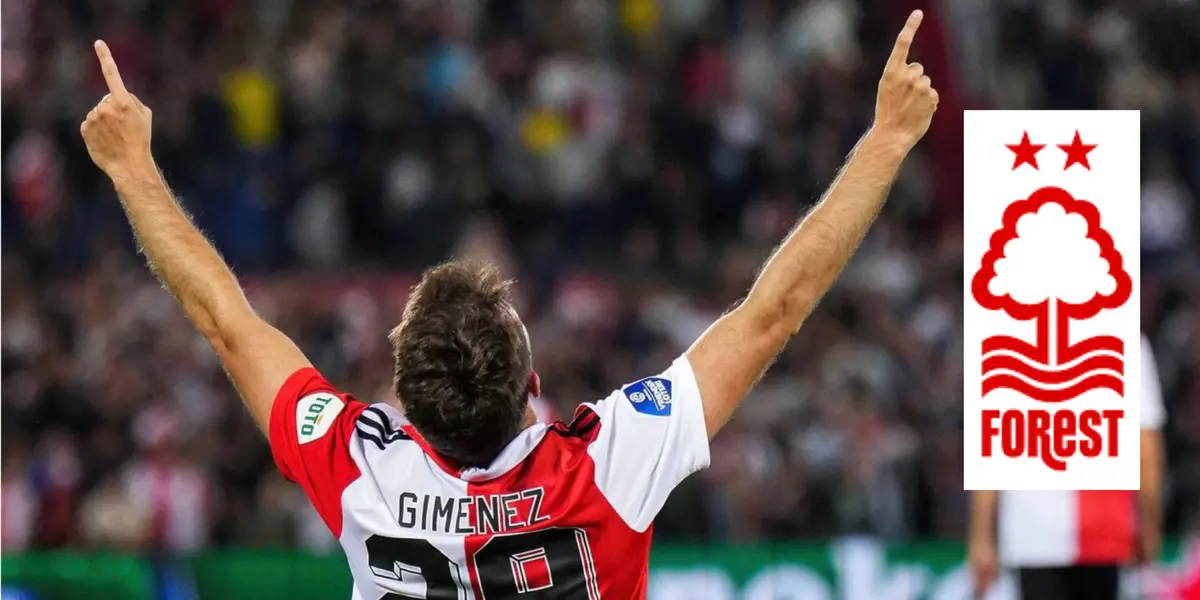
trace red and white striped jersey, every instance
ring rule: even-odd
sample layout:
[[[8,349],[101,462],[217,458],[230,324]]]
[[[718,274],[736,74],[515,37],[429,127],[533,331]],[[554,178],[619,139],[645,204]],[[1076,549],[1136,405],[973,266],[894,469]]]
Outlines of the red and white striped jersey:
[[[681,356],[665,373],[629,384],[598,403],[581,405],[570,423],[536,424],[521,432],[486,468],[457,469],[435,454],[396,408],[381,404],[368,405],[334,389],[315,369],[304,369],[292,375],[280,391],[272,410],[269,435],[274,459],[284,475],[301,486],[344,549],[354,581],[354,600],[416,598],[470,600],[589,598],[644,598],[652,521],[674,487],[687,475],[709,465],[709,445],[697,383],[690,363]]]
[[[1003,491],[999,493],[998,516],[998,545],[1001,562],[1010,566],[1032,567],[1083,564],[1124,564],[1134,557],[1137,530],[1136,491]],[[1142,338],[1142,380],[1140,386],[1140,417],[1142,430],[1161,429],[1165,419],[1161,388],[1151,346],[1147,340]]]

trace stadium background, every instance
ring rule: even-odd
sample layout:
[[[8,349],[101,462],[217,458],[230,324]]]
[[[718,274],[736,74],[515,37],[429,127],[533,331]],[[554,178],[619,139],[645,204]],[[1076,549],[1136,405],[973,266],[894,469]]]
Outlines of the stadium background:
[[[128,86],[155,110],[155,153],[177,193],[244,279],[257,309],[295,338],[330,379],[367,400],[386,400],[391,368],[384,338],[419,268],[451,254],[487,257],[515,277],[547,396],[561,413],[664,365],[746,289],[759,262],[828,183],[871,116],[876,76],[904,13],[919,6],[928,16],[913,50],[942,93],[933,128],[907,163],[883,215],[844,277],[714,445],[712,468],[685,481],[657,520],[656,598],[779,597],[803,588],[793,564],[847,598],[962,598],[929,583],[961,565],[967,503],[961,480],[961,111],[965,108],[1142,109],[1143,324],[1156,349],[1168,410],[1168,535],[1186,540],[1200,514],[1200,81],[1200,8],[1195,1],[973,0],[5,0],[0,8],[3,42],[2,538],[5,584],[40,582],[56,597],[343,597],[348,587],[335,544],[297,489],[285,483],[211,353],[141,265],[110,185],[87,158],[77,125],[104,90],[89,44],[100,36],[110,43]],[[795,577],[751,582],[766,564]],[[847,579],[845,547],[868,565]]]

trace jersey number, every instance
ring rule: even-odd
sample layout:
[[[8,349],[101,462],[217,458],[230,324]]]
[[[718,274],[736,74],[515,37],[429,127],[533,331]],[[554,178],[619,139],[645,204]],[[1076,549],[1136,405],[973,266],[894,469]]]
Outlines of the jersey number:
[[[577,528],[548,528],[532,532],[493,536],[468,558],[473,564],[482,596],[479,600],[501,600],[519,597],[523,600],[557,600],[569,598],[599,599],[593,562],[586,532]],[[429,600],[459,600],[472,585],[464,570],[424,539],[391,538],[373,535],[366,540],[369,566],[376,577],[386,582],[389,588],[406,590],[386,594],[378,600],[396,600],[406,598],[421,598]]]

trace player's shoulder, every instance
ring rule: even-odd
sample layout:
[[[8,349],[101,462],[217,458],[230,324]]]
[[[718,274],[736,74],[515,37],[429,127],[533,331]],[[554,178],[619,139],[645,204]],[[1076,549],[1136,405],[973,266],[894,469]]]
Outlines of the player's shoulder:
[[[368,406],[357,415],[355,422],[355,433],[365,444],[369,444],[380,450],[384,450],[397,442],[412,441],[412,437],[405,429],[407,421],[399,410],[389,405],[381,403],[376,403]]]
[[[686,356],[676,359],[664,372],[627,383],[619,387],[602,400],[594,404],[585,405],[598,414],[602,422],[613,419],[619,414],[626,414],[648,423],[661,423],[678,411],[681,400],[686,404],[693,400],[698,401],[699,393],[693,370]]]
[[[593,441],[598,433],[601,420],[595,404],[585,403],[577,407],[570,421],[557,420],[548,424],[547,432],[563,440],[589,442]]]
[[[346,434],[353,433],[361,442],[372,445],[382,450],[394,442],[412,439],[404,428],[408,424],[400,410],[383,403],[367,404],[359,401],[349,394],[328,389],[308,392],[296,401],[293,417],[297,441],[301,446],[323,439],[335,429],[344,429]]]

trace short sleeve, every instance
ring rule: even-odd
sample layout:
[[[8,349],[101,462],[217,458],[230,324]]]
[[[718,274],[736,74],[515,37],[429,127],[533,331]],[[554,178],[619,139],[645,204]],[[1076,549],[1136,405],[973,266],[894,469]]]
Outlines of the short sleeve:
[[[599,429],[588,449],[595,465],[596,483],[611,505],[635,531],[645,531],[662,507],[670,493],[684,478],[709,464],[709,444],[699,390],[692,367],[686,357],[680,357],[664,373],[629,384],[590,408],[599,416]]]
[[[350,441],[357,418],[367,406],[337,391],[313,368],[304,368],[291,375],[280,390],[272,407],[269,431],[269,442],[275,463],[286,478],[300,485],[311,502],[335,536],[340,536],[342,520],[341,495],[345,488],[362,474],[350,453]]]
[[[1164,424],[1166,419],[1165,408],[1163,402],[1161,384],[1152,346],[1147,338],[1143,336],[1141,346],[1142,357],[1141,361],[1140,412],[1141,430],[1153,430],[1160,429]]]

